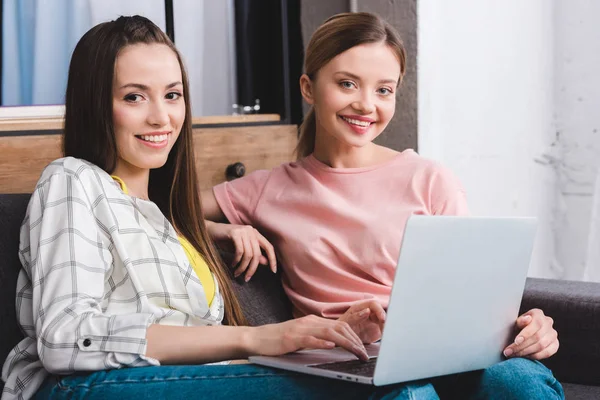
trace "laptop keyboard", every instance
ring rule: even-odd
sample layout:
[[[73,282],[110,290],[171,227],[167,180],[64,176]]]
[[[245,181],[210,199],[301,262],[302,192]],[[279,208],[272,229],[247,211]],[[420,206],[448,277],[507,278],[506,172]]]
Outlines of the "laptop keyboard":
[[[327,363],[321,364],[311,365],[311,367],[321,369],[368,377],[372,377],[374,374],[376,363],[377,358],[371,358],[366,362],[358,360],[353,360],[338,362]]]

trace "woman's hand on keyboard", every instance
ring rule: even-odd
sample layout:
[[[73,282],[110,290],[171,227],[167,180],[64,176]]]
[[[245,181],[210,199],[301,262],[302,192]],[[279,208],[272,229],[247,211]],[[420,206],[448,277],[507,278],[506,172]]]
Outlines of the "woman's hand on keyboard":
[[[347,322],[363,343],[372,343],[380,339],[382,334],[384,324],[386,317],[386,313],[380,303],[375,300],[365,300],[352,305],[338,320]]]
[[[346,322],[323,318],[314,315],[310,315],[280,323],[250,328],[246,341],[249,354],[254,354],[274,356],[288,353],[303,349],[330,349],[339,346],[356,355],[359,359],[366,361],[369,357],[363,344],[357,335]]]

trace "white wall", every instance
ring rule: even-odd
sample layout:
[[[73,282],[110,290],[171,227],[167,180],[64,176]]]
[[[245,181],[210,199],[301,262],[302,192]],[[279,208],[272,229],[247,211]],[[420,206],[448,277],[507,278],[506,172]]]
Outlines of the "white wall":
[[[556,264],[564,269],[566,279],[588,279],[600,281],[600,190],[597,172],[600,161],[600,3],[596,0],[555,0],[554,26],[555,62],[555,109],[558,150],[556,154],[559,162],[555,164],[559,186],[556,208]]]
[[[419,152],[424,156],[436,159],[451,168],[461,179],[466,189],[473,214],[497,216],[538,216],[539,229],[530,271],[531,276],[560,277],[562,272],[552,260],[554,244],[551,215],[556,191],[556,179],[553,170],[538,162],[556,137],[553,122],[553,83],[552,2],[547,0],[512,0],[498,1],[460,0],[447,1],[420,0],[418,4],[418,40]]]
[[[451,2],[428,0],[420,0],[419,5],[419,146],[421,154],[440,160],[455,171],[466,187],[474,215],[536,215],[541,223],[529,275],[578,280],[600,280],[600,116],[600,3],[596,0],[506,0],[502,2],[455,0]]]

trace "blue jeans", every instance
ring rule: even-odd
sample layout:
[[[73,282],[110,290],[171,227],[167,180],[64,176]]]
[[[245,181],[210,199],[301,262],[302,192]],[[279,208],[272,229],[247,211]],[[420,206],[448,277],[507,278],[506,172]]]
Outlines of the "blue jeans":
[[[564,399],[562,388],[549,370],[539,363],[522,359],[510,359],[485,370],[439,378],[428,381],[413,382],[376,388],[371,386],[301,374],[248,364],[230,365],[167,366],[131,368],[49,378],[37,394],[35,399],[184,399],[189,400],[198,398],[213,399],[361,399],[425,399],[454,398],[469,399]]]

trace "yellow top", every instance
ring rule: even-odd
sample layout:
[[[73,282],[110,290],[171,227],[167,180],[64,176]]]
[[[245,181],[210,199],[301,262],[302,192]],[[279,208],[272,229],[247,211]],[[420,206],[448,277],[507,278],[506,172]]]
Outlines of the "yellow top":
[[[215,294],[215,285],[213,276],[205,260],[192,244],[182,236],[177,236],[192,267],[196,273],[204,289],[209,306],[210,306]],[[123,180],[117,176],[111,176],[118,183],[125,194],[128,194],[128,190]]]

